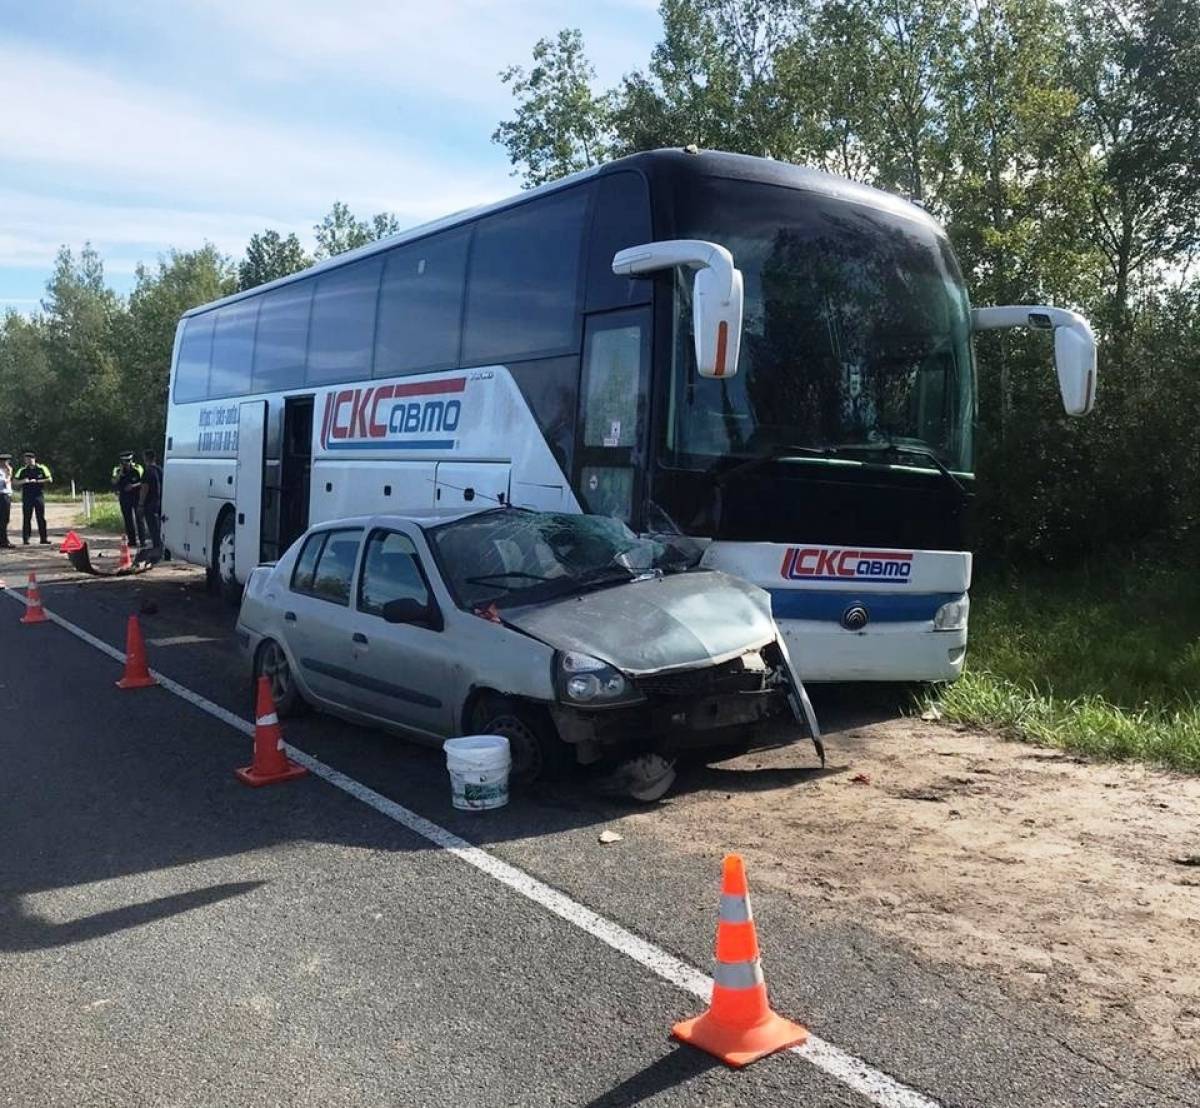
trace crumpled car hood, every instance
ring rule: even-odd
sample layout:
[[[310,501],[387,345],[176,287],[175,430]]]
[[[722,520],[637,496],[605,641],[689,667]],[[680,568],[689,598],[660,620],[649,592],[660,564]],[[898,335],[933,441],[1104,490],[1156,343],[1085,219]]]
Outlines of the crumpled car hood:
[[[771,612],[770,597],[764,590],[719,571],[697,571],[613,586],[552,602],[502,610],[502,621],[558,649],[590,654],[633,676],[709,664],[718,664],[775,640],[777,631]]]

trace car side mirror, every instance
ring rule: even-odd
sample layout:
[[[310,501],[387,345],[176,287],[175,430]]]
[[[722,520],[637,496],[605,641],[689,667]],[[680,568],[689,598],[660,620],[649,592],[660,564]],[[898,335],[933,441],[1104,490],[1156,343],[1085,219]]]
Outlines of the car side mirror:
[[[697,370],[702,378],[730,378],[737,373],[744,314],[743,275],[734,265],[731,253],[723,246],[708,241],[683,239],[658,241],[624,249],[613,256],[612,269],[615,275],[639,276],[678,266],[685,266],[696,270],[693,287],[693,325]]]
[[[402,597],[387,602],[382,606],[381,613],[384,621],[393,624],[407,624],[423,626],[440,631],[444,625],[440,611],[432,602],[424,604],[411,597]]]
[[[1056,369],[1062,401],[1067,414],[1074,416],[1084,415],[1091,411],[1095,401],[1097,381],[1097,360],[1094,336],[1086,319],[1074,312],[1062,309],[1040,306],[1005,306],[973,309],[972,322],[974,330],[1003,329],[1021,327],[1053,331]]]

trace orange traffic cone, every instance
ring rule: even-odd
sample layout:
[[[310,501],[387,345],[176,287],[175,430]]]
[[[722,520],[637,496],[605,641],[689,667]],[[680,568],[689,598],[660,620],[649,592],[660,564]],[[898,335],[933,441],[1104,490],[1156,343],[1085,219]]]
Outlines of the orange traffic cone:
[[[716,945],[716,962],[710,1007],[702,1016],[676,1024],[671,1032],[675,1038],[709,1052],[733,1067],[741,1067],[769,1054],[806,1042],[808,1030],[779,1016],[769,1007],[742,858],[737,853],[725,856]]]
[[[115,684],[122,689],[134,689],[154,686],[159,683],[149,672],[144,644],[137,616],[130,614],[127,625],[127,642],[125,671],[123,677]]]
[[[118,566],[118,570],[124,570],[132,568],[132,559],[127,539],[122,537],[120,545],[120,558]]]
[[[44,611],[35,572],[30,572],[25,594],[26,610],[20,621],[23,624],[37,624],[47,622],[48,619]]]
[[[236,769],[236,774],[245,783],[255,787],[288,780],[305,775],[307,770],[289,760],[283,750],[283,739],[271,693],[268,679],[264,676],[259,676],[257,688],[256,721],[254,740],[254,760],[252,766]]]

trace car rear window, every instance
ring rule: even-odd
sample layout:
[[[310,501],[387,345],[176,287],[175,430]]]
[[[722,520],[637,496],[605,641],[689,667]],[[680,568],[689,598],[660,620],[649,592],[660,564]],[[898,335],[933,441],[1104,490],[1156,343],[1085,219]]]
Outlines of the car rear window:
[[[315,597],[348,606],[350,599],[350,588],[362,535],[361,528],[321,532],[310,536],[301,552],[293,577],[292,587],[294,591],[306,593]]]

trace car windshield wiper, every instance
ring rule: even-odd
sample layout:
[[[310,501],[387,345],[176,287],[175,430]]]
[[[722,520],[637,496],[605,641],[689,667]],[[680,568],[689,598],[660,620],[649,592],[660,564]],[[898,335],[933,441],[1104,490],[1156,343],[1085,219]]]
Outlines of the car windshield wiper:
[[[468,577],[464,579],[466,583],[475,584],[489,584],[494,583],[498,584],[503,588],[512,588],[501,583],[506,578],[518,578],[544,582],[554,580],[553,578],[521,571],[505,571],[496,573]]]
[[[966,488],[949,467],[930,449],[923,447],[901,443],[890,440],[885,440],[877,443],[845,444],[829,448],[833,451],[849,453],[856,451],[904,456],[919,457],[928,460],[944,479],[948,481],[964,500],[968,495]]]

